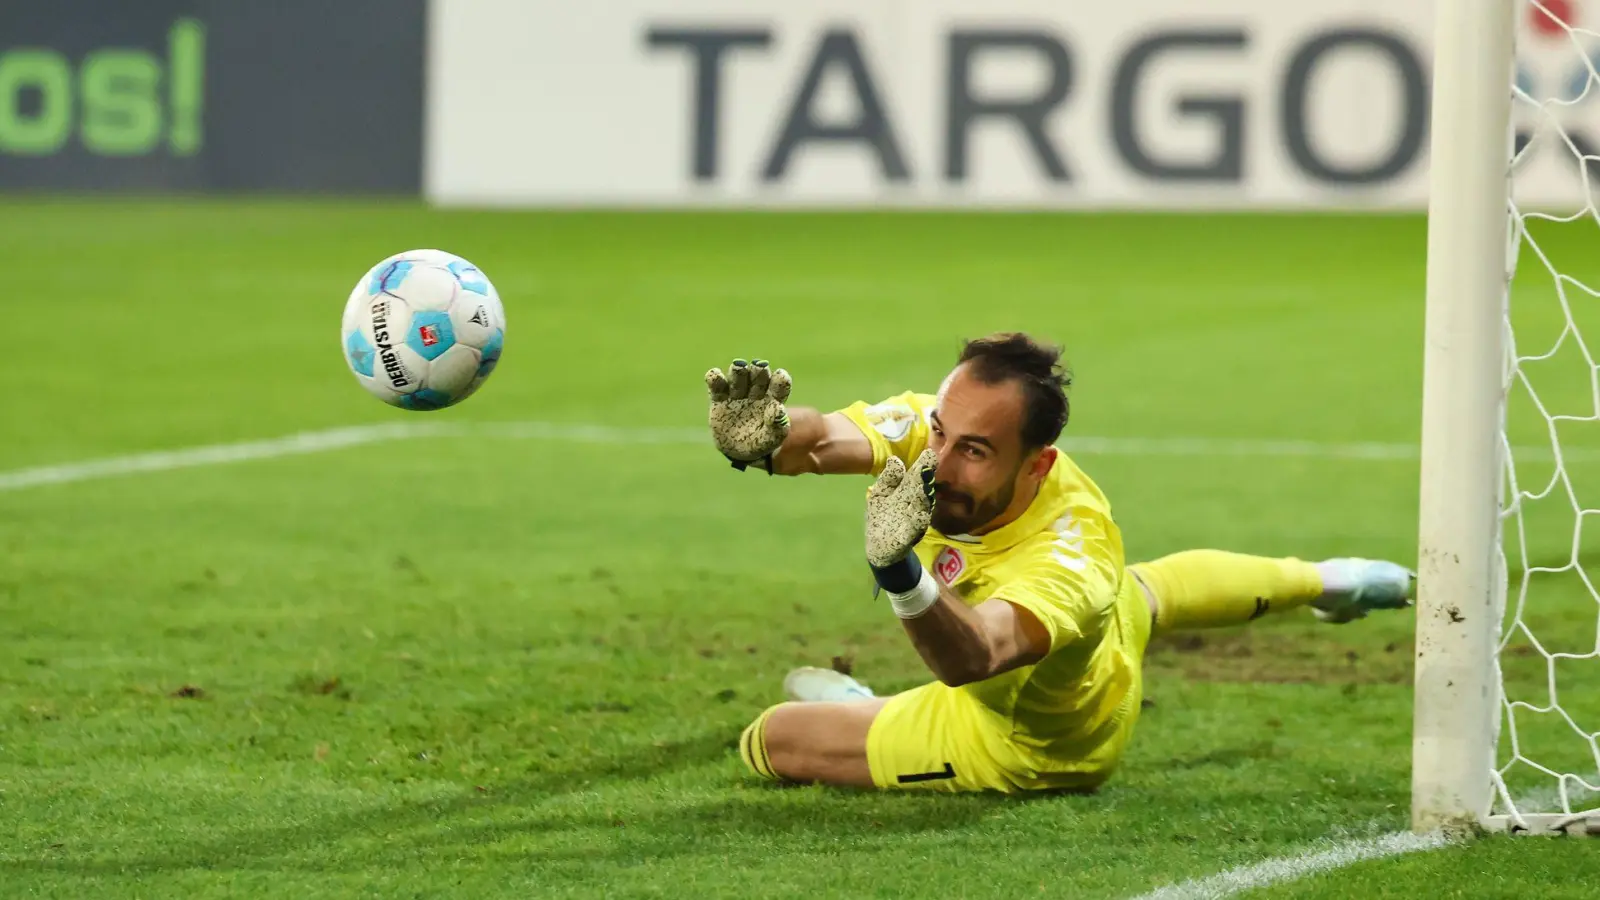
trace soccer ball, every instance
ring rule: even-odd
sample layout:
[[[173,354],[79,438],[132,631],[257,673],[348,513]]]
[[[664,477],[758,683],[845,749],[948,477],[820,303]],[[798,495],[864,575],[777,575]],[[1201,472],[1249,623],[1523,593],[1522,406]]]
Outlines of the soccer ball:
[[[341,341],[346,362],[360,385],[387,404],[411,410],[437,410],[459,403],[477,390],[492,372],[501,356],[506,322],[497,291],[477,267],[460,257],[435,249],[417,249],[389,257],[370,269],[352,289],[342,316]]]

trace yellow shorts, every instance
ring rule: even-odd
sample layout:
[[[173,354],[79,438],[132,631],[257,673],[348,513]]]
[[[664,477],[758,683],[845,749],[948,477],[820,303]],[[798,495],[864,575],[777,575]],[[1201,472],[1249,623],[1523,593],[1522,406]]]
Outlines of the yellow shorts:
[[[935,682],[892,696],[874,720],[867,737],[867,757],[874,782],[879,788],[926,790],[950,792],[997,791],[1008,793],[1049,790],[1088,790],[1099,786],[1111,775],[1132,733],[1142,701],[1142,678],[1134,678],[1132,688],[1119,705],[1116,731],[1082,760],[1041,760],[1036,751],[1019,746],[1010,739],[1012,728],[1009,718],[977,702],[969,693]],[[1141,660],[1150,636],[1151,616],[1143,593],[1131,576],[1126,578],[1118,594],[1116,626],[1104,639],[1122,642],[1136,660]]]

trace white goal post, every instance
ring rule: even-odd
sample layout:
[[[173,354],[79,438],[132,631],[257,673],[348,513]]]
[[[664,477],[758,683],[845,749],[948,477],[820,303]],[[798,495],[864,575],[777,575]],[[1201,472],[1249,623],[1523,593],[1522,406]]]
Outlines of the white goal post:
[[[1577,279],[1566,278],[1528,236],[1528,219],[1592,226],[1598,222],[1587,149],[1560,134],[1561,118],[1521,90],[1516,47],[1517,26],[1554,9],[1544,27],[1572,41],[1574,65],[1586,66],[1591,77],[1581,93],[1600,94],[1588,34],[1562,19],[1570,4],[1547,0],[1435,0],[1419,530],[1411,825],[1417,830],[1600,834],[1599,722],[1583,715],[1581,694],[1600,695],[1600,598],[1583,566],[1580,537],[1586,511],[1572,485],[1576,457],[1561,446],[1576,425],[1600,430],[1600,407],[1587,416],[1548,408],[1521,370],[1566,351],[1588,361],[1590,384],[1574,386],[1573,395],[1593,393],[1596,370],[1572,304],[1600,305],[1600,297]],[[1572,214],[1543,216],[1518,210],[1514,188],[1514,112],[1524,104],[1553,123],[1555,148],[1564,148],[1574,167]],[[1566,320],[1548,353],[1520,355],[1512,282],[1521,246],[1553,275],[1550,321]],[[1564,538],[1572,547],[1568,562],[1529,561],[1523,503],[1553,497],[1576,513]],[[1507,400],[1525,387],[1545,427],[1538,487],[1518,485],[1518,461],[1529,452],[1508,437]],[[1558,726],[1564,754],[1554,763],[1519,732],[1519,722],[1539,717]],[[1534,700],[1519,699],[1501,664],[1512,637],[1537,686]],[[1524,613],[1540,601],[1566,604],[1559,620]],[[1545,576],[1571,578],[1575,591],[1549,593]],[[1540,637],[1531,623],[1554,621],[1560,634]],[[1587,638],[1564,625],[1589,616]],[[1600,258],[1599,227],[1589,236],[1591,253]],[[1519,553],[1508,565],[1507,540]],[[1579,649],[1556,649],[1556,637]],[[1587,683],[1569,685],[1577,672]]]

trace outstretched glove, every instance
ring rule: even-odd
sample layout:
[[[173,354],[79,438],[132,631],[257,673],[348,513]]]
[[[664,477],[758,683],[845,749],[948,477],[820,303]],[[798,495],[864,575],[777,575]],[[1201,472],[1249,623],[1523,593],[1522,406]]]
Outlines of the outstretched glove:
[[[879,587],[888,593],[897,614],[904,618],[916,618],[938,601],[938,587],[926,575],[919,560],[912,551],[930,527],[933,504],[933,482],[937,456],[932,449],[925,449],[908,470],[898,457],[890,456],[876,482],[869,488],[866,504],[866,556]]]
[[[790,419],[784,406],[792,388],[791,377],[782,369],[772,370],[766,360],[755,360],[753,365],[735,358],[726,377],[717,367],[706,372],[706,382],[710,396],[709,424],[717,449],[740,471],[752,465],[772,473],[771,457],[782,446],[790,431]]]

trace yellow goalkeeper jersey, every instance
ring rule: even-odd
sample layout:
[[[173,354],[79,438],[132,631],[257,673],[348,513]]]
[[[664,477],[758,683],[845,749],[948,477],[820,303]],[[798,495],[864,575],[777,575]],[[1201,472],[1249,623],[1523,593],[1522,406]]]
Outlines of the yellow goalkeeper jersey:
[[[1124,586],[1125,564],[1121,535],[1104,494],[1063,452],[1057,458],[1033,502],[1018,519],[983,536],[947,535],[931,530],[914,550],[925,567],[971,606],[997,596],[1033,613],[1050,634],[1050,652],[1041,662],[959,688],[989,712],[983,718],[1007,732],[1003,738],[1049,769],[1051,759],[1075,767],[1118,752],[1124,726],[1131,727],[1141,689],[1138,650],[1129,646],[1117,624],[1119,594]],[[935,396],[908,392],[875,404],[857,403],[840,411],[859,426],[872,445],[875,476],[891,454],[910,464],[927,447]]]

